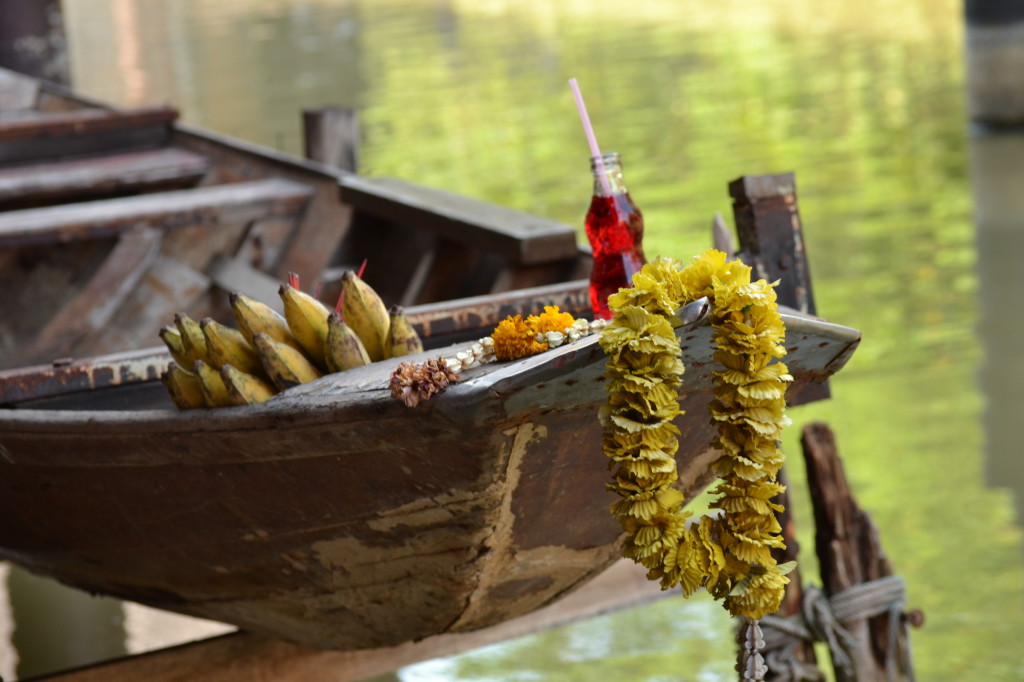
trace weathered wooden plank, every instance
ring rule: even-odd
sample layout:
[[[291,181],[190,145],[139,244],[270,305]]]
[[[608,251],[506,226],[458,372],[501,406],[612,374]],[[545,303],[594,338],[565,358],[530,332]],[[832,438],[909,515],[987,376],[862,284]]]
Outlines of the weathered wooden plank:
[[[341,241],[350,229],[351,208],[342,202],[338,189],[338,177],[342,172],[312,161],[304,160],[270,149],[179,123],[173,127],[172,140],[174,145],[200,154],[210,159],[213,166],[207,178],[210,183],[235,182],[275,177],[309,186],[313,193],[298,223],[282,244],[264,244],[274,250],[273,274],[282,279],[291,271],[298,273],[305,281],[318,277],[333,257]]]
[[[342,269],[358,269],[365,260],[369,264],[363,277],[381,296],[386,302],[410,305],[425,301],[421,294],[428,281],[434,274],[440,239],[434,234],[414,225],[394,224],[375,216],[355,211],[352,220],[352,228],[336,253],[334,263],[339,266],[345,264]],[[460,291],[453,296],[462,297],[482,292],[468,292]]]
[[[210,166],[203,156],[172,148],[136,151],[87,158],[13,166],[0,167],[0,206],[15,204],[23,205],[59,201],[63,202],[99,195],[104,196],[189,186],[199,181]]]
[[[591,311],[586,280],[582,280],[493,295],[482,296],[409,307],[406,311],[428,349],[436,349],[485,336],[506,316],[540,314],[545,306],[556,305],[577,317],[583,317]],[[168,356],[163,348],[154,347],[132,353],[110,354],[54,367],[24,367],[0,372],[0,405],[43,399],[73,392],[153,380],[166,365]],[[857,347],[857,339],[851,338],[839,343],[818,341],[816,352],[827,360],[820,363],[822,376],[840,370]],[[817,338],[806,332],[799,316],[787,322],[789,329],[788,347],[793,351],[805,347]],[[813,392],[803,390],[816,384],[812,382],[794,390],[789,398],[791,406],[818,400]],[[813,327],[839,331],[843,328],[816,320]],[[132,364],[133,369],[123,371],[116,369],[123,360]],[[143,367],[139,358],[148,358],[150,367]]]
[[[229,221],[257,220],[274,215],[296,215],[303,209],[312,192],[304,185],[279,179],[207,187],[49,207],[11,211],[0,214],[0,247],[51,243],[111,236],[133,226],[144,225],[172,230],[201,225],[214,226]]]
[[[565,224],[485,202],[427,187],[416,185],[392,178],[369,178],[347,175],[341,178],[342,198],[358,212],[365,212],[394,223],[412,225],[456,242],[495,252],[515,264],[532,264],[574,257],[577,250],[575,229]]]
[[[152,381],[156,380],[172,359],[165,347],[153,347],[135,351],[66,362],[59,362],[46,366],[0,370],[0,405],[9,406],[19,403],[80,392]]]
[[[0,163],[11,163],[45,159],[54,159],[119,150],[161,146],[167,141],[172,123],[177,117],[177,111],[171,107],[159,106],[126,110],[88,109],[64,112],[41,112],[33,116],[0,121]]]
[[[306,157],[331,167],[354,173],[358,170],[359,132],[358,113],[355,109],[336,107],[303,110],[303,126]]]
[[[215,258],[209,270],[209,275],[212,282],[225,292],[239,292],[263,302],[279,312],[283,312],[283,306],[279,294],[279,289],[282,282],[236,258],[223,256]]]
[[[743,176],[729,184],[729,192],[734,201],[733,208],[740,248],[738,257],[753,268],[756,277],[779,282],[776,288],[779,303],[811,315],[817,314],[796,193],[795,176],[791,173]],[[826,399],[831,395],[827,381],[805,389],[815,392],[815,399]]]
[[[772,175],[744,176],[729,184],[729,192],[734,201],[733,208],[740,245],[740,259],[753,266],[757,275],[771,281],[780,280],[777,290],[779,302],[805,313],[816,314],[816,309],[796,196],[795,176],[792,172]]]
[[[831,597],[851,588],[893,575],[892,566],[881,545],[878,531],[867,512],[860,508],[853,496],[846,479],[833,432],[825,423],[813,423],[804,428],[801,439],[816,524],[816,548],[824,590]],[[849,654],[854,665],[848,670],[838,663],[834,666],[838,682],[878,682],[901,679],[913,679],[913,669],[886,670],[890,652],[900,669],[898,653],[889,651],[893,641],[899,650],[908,651],[908,637],[906,625],[902,617],[896,625],[898,632],[891,633],[888,613],[884,609],[878,615],[841,623],[857,644]],[[833,661],[836,662],[837,652],[832,650]]]
[[[541,313],[544,305],[556,305],[578,317],[590,309],[585,281],[578,281],[512,292],[501,295],[477,297],[407,308],[407,314],[429,348],[436,348],[487,334],[506,316],[517,314],[527,315]],[[50,367],[27,367],[0,371],[0,405],[37,400],[82,391],[154,380],[169,361],[169,356],[161,346],[133,352],[109,354]],[[168,308],[181,303],[172,290],[167,302],[156,301],[156,305]],[[180,273],[173,286],[178,286],[188,276]],[[148,276],[165,260],[158,259]],[[150,327],[155,335],[159,324]],[[178,271],[173,269],[168,274],[173,275]]]
[[[515,267],[508,267],[501,269],[491,283],[491,292],[496,293],[537,286],[544,282],[559,281],[575,281],[589,277],[593,261],[586,254],[582,253],[577,258],[534,265]]]
[[[0,118],[5,118],[14,113],[18,113],[32,110],[35,106],[39,95],[40,84],[37,80],[16,72],[5,69],[0,69]]]
[[[210,288],[210,277],[175,260],[162,256],[158,256],[107,324],[77,343],[70,349],[69,354],[78,358],[112,353],[119,350],[142,348],[159,343],[158,331],[162,326],[171,322],[176,312],[185,310],[197,315],[196,304]]]
[[[158,254],[162,233],[150,228],[137,227],[123,233],[104,263],[91,279],[68,304],[58,311],[32,342],[23,345],[3,360],[9,366],[32,364],[66,355],[77,341],[101,329],[115,313],[122,302],[127,298]]]
[[[441,635],[393,647],[347,652],[318,651],[245,633],[237,633],[42,678],[38,682],[180,682],[199,680],[211,682],[354,682],[430,659],[453,655],[498,642],[567,625],[590,618],[638,606],[668,597],[678,597],[678,592],[660,590],[657,584],[646,579],[646,570],[630,561],[621,560],[585,585],[556,603],[524,616],[473,632]]]

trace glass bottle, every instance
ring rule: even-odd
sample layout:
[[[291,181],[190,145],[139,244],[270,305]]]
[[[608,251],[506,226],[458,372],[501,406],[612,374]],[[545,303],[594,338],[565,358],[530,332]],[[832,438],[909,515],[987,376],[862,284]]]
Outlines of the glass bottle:
[[[591,169],[594,176],[593,196],[585,221],[585,229],[593,251],[593,266],[590,279],[590,295],[595,319],[600,318],[608,319],[612,316],[607,300],[609,295],[617,292],[619,288],[632,286],[632,276],[646,263],[642,248],[643,224],[642,213],[633,202],[624,183],[619,154],[614,152],[601,155],[599,165],[597,156],[591,159]]]

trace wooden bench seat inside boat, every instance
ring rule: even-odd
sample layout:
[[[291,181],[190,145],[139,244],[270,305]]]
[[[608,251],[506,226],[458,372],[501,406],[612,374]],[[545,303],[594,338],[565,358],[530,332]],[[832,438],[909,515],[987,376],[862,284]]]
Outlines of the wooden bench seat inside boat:
[[[48,160],[134,149],[154,148],[166,145],[170,136],[172,123],[179,117],[176,109],[164,105],[126,110],[112,110],[96,108],[86,108],[70,111],[47,112],[41,111],[26,115],[23,109],[17,116],[0,118],[0,164],[22,163],[37,160]]]
[[[0,167],[0,209],[35,206],[100,197],[108,197],[189,187],[198,183],[210,167],[210,161],[203,156],[175,148],[167,147],[149,150],[137,150],[104,155],[57,161],[38,162]]]
[[[371,263],[386,262],[399,271],[407,271],[413,274],[400,283],[369,272],[366,279],[386,298],[407,305],[513,290],[550,282],[585,278],[589,273],[589,261],[581,258],[574,228],[564,223],[444,191],[387,177],[371,178],[347,174],[340,178],[342,200],[353,209],[353,227],[335,259],[343,264],[347,259],[367,257]]]
[[[356,210],[395,222],[414,224],[443,238],[452,239],[493,251],[517,264],[532,264],[576,256],[577,249],[575,230],[566,224],[463,196],[387,177],[371,178],[349,176],[342,179],[342,198]]]
[[[64,242],[114,236],[125,229],[142,225],[166,229],[216,225],[228,222],[243,222],[276,217],[294,218],[300,215],[312,193],[308,186],[281,179],[262,180],[70,204],[0,213],[0,248]]]
[[[255,239],[269,252],[279,249],[301,220],[314,189],[304,184],[277,178],[14,211],[0,212],[0,285],[16,293],[0,301],[0,368],[45,362],[71,354],[138,347],[140,334],[150,335],[181,306],[195,306],[189,310],[205,310],[198,297],[221,299],[204,274],[219,255],[235,256]]]

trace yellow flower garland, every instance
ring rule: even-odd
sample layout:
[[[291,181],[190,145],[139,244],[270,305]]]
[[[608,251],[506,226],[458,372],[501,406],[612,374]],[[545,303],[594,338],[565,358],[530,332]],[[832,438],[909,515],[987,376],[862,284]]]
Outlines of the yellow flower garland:
[[[764,281],[750,282],[751,268],[712,249],[685,264],[665,258],[646,265],[633,279],[634,286],[609,297],[609,307],[616,313],[601,336],[601,344],[609,358],[606,373],[609,394],[603,448],[616,467],[610,488],[622,498],[611,509],[629,535],[622,553],[648,568],[648,577],[659,580],[664,590],[679,584],[686,596],[705,586],[734,615],[756,619],[779,608],[790,567],[777,565],[769,549],[784,546],[774,513],[782,508],[770,500],[784,489],[775,479],[784,459],[779,444],[780,430],[790,422],[784,413],[786,384],[792,380],[784,363],[771,361],[784,355],[784,326],[778,313],[773,285]],[[720,517],[703,517],[687,528],[690,513],[682,510],[684,495],[670,486],[678,479],[675,460],[679,431],[672,422],[680,414],[679,391],[684,370],[674,329],[681,322],[675,314],[683,305],[706,296],[710,299],[716,350],[714,357],[723,369],[714,372],[716,386],[710,412],[719,432],[713,444],[725,453],[711,466],[722,481],[713,491],[718,497],[712,506],[722,510]]]

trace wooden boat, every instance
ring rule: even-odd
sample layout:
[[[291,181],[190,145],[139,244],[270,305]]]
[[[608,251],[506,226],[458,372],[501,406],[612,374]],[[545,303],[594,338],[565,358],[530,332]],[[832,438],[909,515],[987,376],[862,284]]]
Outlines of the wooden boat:
[[[81,588],[239,625],[247,630],[318,648],[367,649],[484,628],[549,605],[599,573],[616,559],[622,535],[609,513],[596,410],[603,401],[603,356],[594,337],[525,360],[473,368],[444,393],[411,410],[390,398],[386,386],[394,361],[334,375],[283,393],[262,406],[185,412],[173,410],[157,377],[170,360],[161,349],[147,349],[156,330],[177,310],[226,318],[224,289],[241,289],[269,302],[285,273],[296,270],[307,281],[368,256],[389,266],[368,271],[366,279],[390,301],[412,305],[411,316],[435,353],[455,353],[449,344],[486,335],[506,314],[538,312],[548,304],[582,316],[590,305],[581,278],[590,266],[570,227],[395,180],[362,178],[181,126],[168,108],[116,112],[33,80],[0,71],[0,209],[0,279],[12,294],[0,302],[1,368],[47,363],[0,374],[0,557]],[[797,307],[785,315],[794,385],[791,404],[822,398],[821,382],[844,365],[860,338],[856,331],[814,318],[791,176],[743,181],[735,194],[742,250],[771,279],[788,270],[779,297]],[[687,308],[679,335],[688,369],[678,459],[683,490],[691,495],[709,484],[711,428],[706,417],[711,352],[706,308],[700,301]],[[775,266],[757,242],[760,229],[783,253]],[[133,348],[133,353],[67,359]],[[153,157],[178,170],[153,170]],[[72,182],[82,166],[88,183]]]
[[[276,286],[292,271],[306,282],[326,282],[325,299],[342,271],[370,259],[365,279],[393,303],[413,305],[569,280],[586,276],[589,256],[578,249],[572,226],[389,178],[368,178],[183,125],[167,105],[118,111],[57,87],[0,68],[0,289],[0,369],[152,346],[155,331],[179,310],[226,319],[225,291],[238,290],[266,301],[277,301]]]
[[[538,356],[471,369],[444,392],[411,410],[390,397],[386,384],[397,359],[334,375],[288,390],[261,406],[180,412],[171,407],[154,375],[169,359],[160,352],[0,373],[0,438],[0,556],[74,586],[229,623],[308,646],[345,650],[386,646],[439,634],[474,630],[527,613],[560,598],[605,569],[619,556],[620,531],[610,514],[597,411],[603,400],[603,354],[594,335]],[[706,303],[701,300],[686,307],[678,334],[687,368],[679,463],[682,489],[690,496],[709,484],[711,427],[705,413],[710,393],[711,346]],[[788,362],[796,380],[790,402],[799,403],[846,362],[860,339],[856,331],[793,311],[786,311]],[[555,303],[571,309],[586,296],[582,282],[413,309],[419,327],[480,336],[498,314]],[[457,346],[424,354],[453,353]]]

